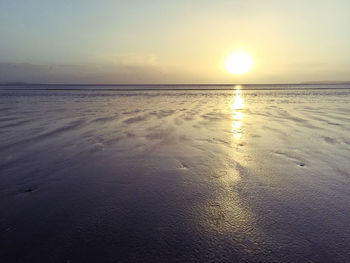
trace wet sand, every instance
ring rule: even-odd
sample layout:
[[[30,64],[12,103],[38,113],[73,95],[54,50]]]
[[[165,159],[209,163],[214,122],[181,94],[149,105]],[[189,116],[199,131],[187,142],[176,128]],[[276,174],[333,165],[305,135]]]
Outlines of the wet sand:
[[[58,91],[0,91],[0,213],[0,262],[347,262],[350,257],[350,137],[350,89],[318,90],[160,91],[99,91],[94,90]]]

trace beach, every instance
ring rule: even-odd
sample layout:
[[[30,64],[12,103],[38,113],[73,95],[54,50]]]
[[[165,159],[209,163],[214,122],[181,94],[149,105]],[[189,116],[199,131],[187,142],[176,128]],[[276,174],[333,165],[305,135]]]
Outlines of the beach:
[[[0,90],[0,262],[337,262],[346,262],[350,257],[350,106],[350,88],[318,88],[299,85],[289,88],[258,89],[236,86],[229,90],[194,90],[190,89],[170,90],[150,90],[70,89],[56,90],[6,89]]]

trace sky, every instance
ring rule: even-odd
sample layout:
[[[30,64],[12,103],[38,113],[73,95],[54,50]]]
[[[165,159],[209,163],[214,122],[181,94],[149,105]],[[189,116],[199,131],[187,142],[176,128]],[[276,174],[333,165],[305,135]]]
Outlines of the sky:
[[[120,84],[207,83],[296,83],[308,81],[350,81],[350,0],[263,0],[125,0],[0,0],[0,82],[65,83],[116,83]],[[225,59],[234,51],[244,51],[250,55],[254,61],[252,70],[246,74],[240,75],[230,74],[225,67]]]

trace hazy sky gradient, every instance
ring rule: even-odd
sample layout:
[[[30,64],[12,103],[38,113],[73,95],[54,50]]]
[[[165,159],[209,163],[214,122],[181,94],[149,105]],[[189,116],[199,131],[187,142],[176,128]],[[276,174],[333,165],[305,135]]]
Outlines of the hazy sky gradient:
[[[63,0],[59,1],[41,0],[0,0],[0,82],[11,81],[68,83],[287,83],[317,80],[330,80],[339,81],[350,80],[350,0],[299,0],[294,1],[252,0],[179,0],[175,1],[159,0],[92,1],[84,0]],[[230,75],[224,68],[224,60],[234,50],[244,50],[252,55],[255,62],[253,70],[248,74],[241,76]]]

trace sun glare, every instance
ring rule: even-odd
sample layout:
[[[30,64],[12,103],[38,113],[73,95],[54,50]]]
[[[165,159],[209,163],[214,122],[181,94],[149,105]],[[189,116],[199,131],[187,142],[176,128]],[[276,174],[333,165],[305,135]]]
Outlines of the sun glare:
[[[251,69],[253,65],[253,61],[250,55],[245,52],[237,52],[232,54],[227,58],[226,63],[226,70],[232,74],[243,74],[248,73]]]

